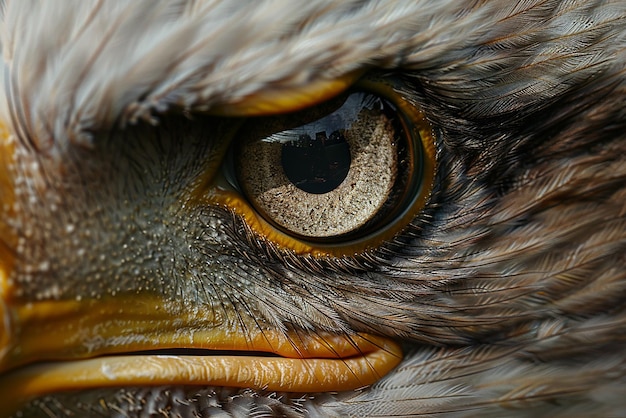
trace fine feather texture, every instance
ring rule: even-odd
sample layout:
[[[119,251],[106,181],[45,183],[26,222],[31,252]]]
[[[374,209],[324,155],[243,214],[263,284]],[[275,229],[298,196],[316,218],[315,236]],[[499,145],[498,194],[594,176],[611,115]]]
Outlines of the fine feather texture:
[[[11,129],[15,150],[10,163],[16,191],[14,216],[0,218],[0,229],[17,230],[19,262],[12,279],[25,299],[86,298],[150,289],[171,297],[171,312],[207,305],[228,315],[229,309],[280,330],[376,333],[402,339],[406,357],[395,371],[369,389],[335,394],[279,394],[223,388],[133,388],[51,396],[33,402],[24,411],[48,415],[147,416],[154,414],[257,416],[603,416],[623,415],[626,405],[626,141],[626,4],[622,1],[391,1],[109,2],[62,2],[0,1],[0,119]],[[214,106],[236,102],[257,92],[284,91],[322,79],[333,79],[359,68],[396,76],[405,99],[421,107],[437,132],[437,178],[427,206],[400,235],[376,249],[348,258],[317,258],[296,255],[255,234],[243,220],[222,208],[202,207],[183,212],[185,187],[202,173],[202,162],[216,152],[216,139],[228,131],[228,122],[200,114]],[[106,345],[94,332],[84,344]]]

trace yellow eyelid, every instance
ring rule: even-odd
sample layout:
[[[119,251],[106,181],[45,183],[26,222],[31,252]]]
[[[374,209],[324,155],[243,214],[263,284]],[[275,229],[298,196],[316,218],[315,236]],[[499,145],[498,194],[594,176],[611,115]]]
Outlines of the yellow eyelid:
[[[313,106],[337,96],[352,86],[362,76],[362,70],[348,73],[336,79],[320,79],[307,82],[298,87],[287,90],[285,88],[267,89],[262,92],[256,93],[235,102],[222,104],[211,109],[208,113],[220,116],[265,116],[293,112]]]

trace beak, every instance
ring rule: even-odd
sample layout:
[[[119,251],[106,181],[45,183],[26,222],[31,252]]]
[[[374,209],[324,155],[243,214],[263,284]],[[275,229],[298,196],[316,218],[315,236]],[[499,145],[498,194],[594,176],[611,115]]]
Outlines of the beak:
[[[352,390],[374,383],[398,364],[402,356],[400,349],[394,342],[364,334],[344,336],[321,333],[285,333],[219,317],[213,312],[190,312],[168,308],[165,301],[148,297],[102,300],[56,301],[20,303],[3,294],[1,308],[4,321],[1,329],[0,404],[12,412],[26,401],[54,392],[108,387],[178,385],[206,385],[251,388],[262,390],[309,393]],[[2,281],[6,286],[6,274]]]
[[[108,387],[179,385],[205,385],[250,388],[260,390],[311,393],[354,390],[374,383],[400,363],[402,356],[401,348],[393,341],[367,334],[338,335],[311,331],[285,331],[262,326],[252,318],[241,317],[235,313],[199,305],[190,310],[153,293],[141,292],[111,296],[84,297],[70,300],[46,295],[36,300],[25,298],[19,287],[11,278],[18,262],[13,249],[17,244],[16,233],[9,229],[10,222],[0,222],[0,405],[4,414],[10,415],[31,399],[54,393]],[[275,113],[293,105],[292,101],[309,105],[345,89],[349,82],[317,86],[322,93],[305,100],[296,91],[288,101],[276,104],[275,95],[225,106],[217,111],[226,114]],[[7,169],[14,151],[10,131],[0,123],[0,217],[5,220],[13,218],[14,183]],[[236,213],[242,212],[241,203],[228,192],[218,192],[204,204],[236,205]],[[93,286],[107,286],[106,279]]]

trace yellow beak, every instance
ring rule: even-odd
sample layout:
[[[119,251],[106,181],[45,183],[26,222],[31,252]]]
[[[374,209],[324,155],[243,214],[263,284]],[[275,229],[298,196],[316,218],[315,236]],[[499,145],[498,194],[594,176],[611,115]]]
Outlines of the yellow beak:
[[[0,360],[0,404],[9,410],[15,410],[24,402],[42,395],[61,391],[109,387],[175,385],[210,385],[292,392],[321,392],[350,390],[373,384],[398,364],[402,356],[400,348],[394,342],[364,334],[342,336],[327,334],[284,333],[220,317],[213,312],[186,312],[164,309],[161,300],[141,297],[138,301],[126,299],[19,303],[3,300],[2,356]]]

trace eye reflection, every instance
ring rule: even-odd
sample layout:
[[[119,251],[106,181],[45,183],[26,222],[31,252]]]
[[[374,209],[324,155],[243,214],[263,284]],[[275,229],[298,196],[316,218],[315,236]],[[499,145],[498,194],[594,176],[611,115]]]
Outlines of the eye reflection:
[[[350,149],[342,130],[334,130],[328,137],[326,131],[316,132],[314,139],[308,134],[300,134],[297,140],[287,142],[282,144],[281,163],[287,177],[297,188],[309,193],[318,194],[328,193],[338,187],[344,180],[349,172],[351,159]]]

